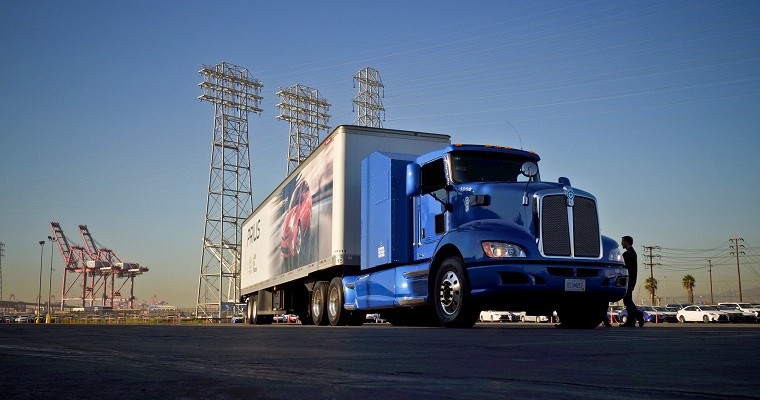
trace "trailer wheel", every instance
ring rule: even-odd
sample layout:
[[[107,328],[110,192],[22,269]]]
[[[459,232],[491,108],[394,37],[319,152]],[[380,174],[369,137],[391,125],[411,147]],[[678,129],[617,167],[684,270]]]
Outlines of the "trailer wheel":
[[[446,327],[472,327],[476,322],[479,316],[479,310],[471,296],[470,288],[464,263],[460,256],[447,257],[442,263],[437,273],[433,291],[435,311],[441,324]]]
[[[249,324],[256,324],[257,313],[255,296],[250,296],[247,300],[247,321],[245,321]]]
[[[330,281],[327,293],[327,306],[326,308],[328,320],[331,326],[346,325],[350,317],[350,313],[346,310],[343,309],[344,299],[342,280],[339,276]]]
[[[326,306],[327,300],[328,282],[324,281],[319,281],[315,283],[312,293],[311,300],[311,309],[312,319],[315,325],[327,325],[328,321],[326,317]]]
[[[273,322],[273,315],[258,315],[258,295],[249,297],[248,302],[248,323],[253,325],[270,324]]]

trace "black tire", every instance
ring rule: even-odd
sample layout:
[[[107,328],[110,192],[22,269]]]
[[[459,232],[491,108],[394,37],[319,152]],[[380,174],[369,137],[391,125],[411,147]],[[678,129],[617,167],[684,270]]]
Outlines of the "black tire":
[[[273,315],[260,315],[258,312],[258,295],[249,297],[248,303],[248,324],[254,325],[271,324],[273,321]]]
[[[592,329],[600,325],[606,317],[606,313],[608,306],[608,302],[580,301],[570,302],[560,309],[558,313],[562,328],[581,329]],[[627,320],[627,315],[625,319]]]
[[[312,293],[310,305],[312,320],[315,325],[327,325],[328,322],[326,310],[327,300],[328,282],[324,281],[319,281],[315,283]]]
[[[346,325],[351,317],[350,312],[343,308],[344,298],[342,280],[339,276],[330,281],[327,292],[327,297],[326,312],[329,323],[333,326]]]
[[[709,323],[710,321],[709,316],[705,315],[703,317],[703,322],[705,323]]]
[[[685,322],[685,318],[682,314],[681,316],[678,316],[678,321],[681,323],[685,323],[686,321]]]
[[[626,315],[622,317],[621,321],[624,325],[626,323],[628,319],[627,315]]]
[[[256,324],[257,312],[256,306],[257,308],[256,296],[250,296],[247,300],[247,307],[246,320],[247,324],[252,324],[250,325]]]
[[[440,324],[446,327],[463,328],[471,328],[477,321],[480,311],[471,296],[467,274],[462,257],[454,256],[444,259],[437,272],[433,287],[433,305]]]

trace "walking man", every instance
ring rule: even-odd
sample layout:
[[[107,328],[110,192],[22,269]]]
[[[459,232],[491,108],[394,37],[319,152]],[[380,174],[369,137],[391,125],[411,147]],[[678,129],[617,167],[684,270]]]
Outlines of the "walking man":
[[[623,299],[627,314],[627,322],[620,326],[625,327],[635,327],[637,320],[640,327],[643,327],[646,321],[643,317],[643,313],[638,310],[632,299],[633,291],[635,287],[637,279],[637,255],[633,247],[633,238],[629,236],[622,237],[621,245],[625,250],[623,254],[624,262],[629,274],[627,291]]]

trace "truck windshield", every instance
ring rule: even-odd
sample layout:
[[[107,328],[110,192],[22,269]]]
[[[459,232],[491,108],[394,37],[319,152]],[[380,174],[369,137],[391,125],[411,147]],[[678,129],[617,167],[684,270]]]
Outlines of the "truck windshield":
[[[530,180],[520,173],[522,164],[526,161],[532,161],[526,158],[513,156],[500,153],[484,152],[453,152],[451,157],[452,175],[452,180],[456,183],[481,182],[524,182]],[[539,175],[537,174],[533,179],[539,181]]]

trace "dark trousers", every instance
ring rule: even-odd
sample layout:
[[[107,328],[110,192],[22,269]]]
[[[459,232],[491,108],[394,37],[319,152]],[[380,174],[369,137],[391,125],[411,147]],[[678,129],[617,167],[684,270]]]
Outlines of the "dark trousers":
[[[634,303],[632,299],[632,290],[628,290],[623,298],[623,302],[626,308],[627,318],[627,323],[631,324],[638,320],[642,319],[643,315],[638,309]]]

